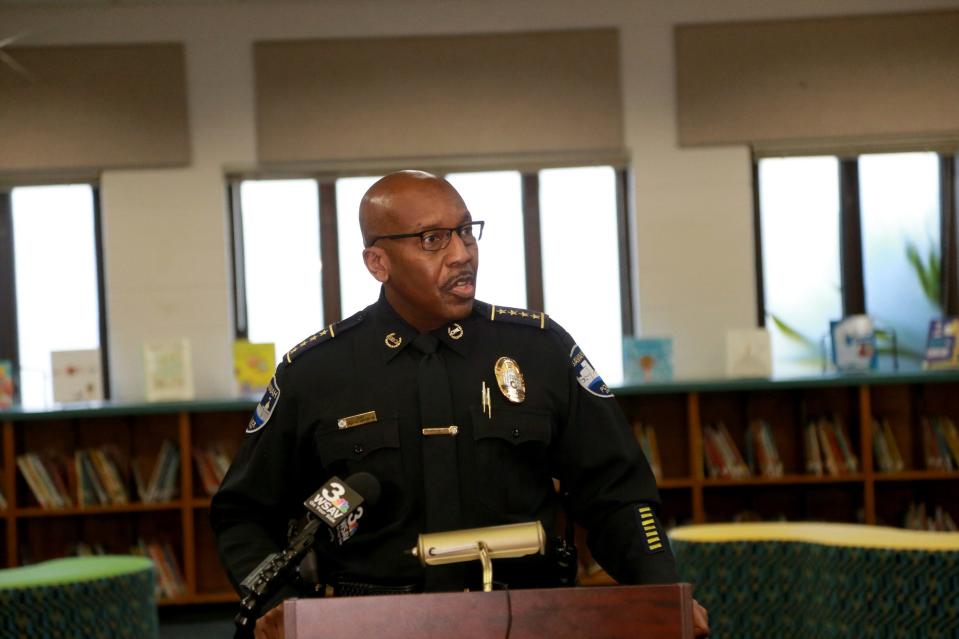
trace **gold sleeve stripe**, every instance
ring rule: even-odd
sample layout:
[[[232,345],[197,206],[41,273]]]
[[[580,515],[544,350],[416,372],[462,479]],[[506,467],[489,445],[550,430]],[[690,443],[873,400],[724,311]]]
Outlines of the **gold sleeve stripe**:
[[[647,506],[644,506],[639,508],[639,512],[642,513],[646,513],[651,512],[651,508]]]
[[[331,338],[335,337],[334,329],[334,325],[332,323],[329,325],[329,329],[331,337]]]
[[[649,547],[651,551],[654,550],[658,550],[658,549],[662,548],[662,544],[657,543],[657,544],[652,545]]]

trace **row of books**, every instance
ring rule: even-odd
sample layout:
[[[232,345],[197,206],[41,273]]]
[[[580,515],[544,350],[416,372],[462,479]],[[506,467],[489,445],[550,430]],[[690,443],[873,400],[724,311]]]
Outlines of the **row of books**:
[[[954,423],[948,417],[934,416],[921,419],[923,438],[923,450],[926,469],[935,470],[951,471],[959,468],[959,434]]]
[[[147,557],[153,561],[155,567],[156,583],[156,592],[158,599],[170,599],[187,595],[186,583],[172,547],[169,543],[146,542],[140,538],[136,547],[131,548],[131,554]]]
[[[805,427],[803,436],[805,467],[807,473],[819,476],[825,475],[834,476],[853,474],[858,472],[859,464],[858,459],[854,452],[847,431],[838,415],[831,418],[823,417],[809,421]]]
[[[133,465],[133,475],[138,494],[144,503],[156,503],[170,501],[177,496],[179,489],[180,454],[178,446],[170,440],[164,440],[159,452],[152,472],[149,478],[145,483],[137,466]]]
[[[652,425],[644,424],[638,420],[633,423],[633,431],[635,436],[641,447],[646,458],[657,481],[662,479],[662,468],[661,461],[655,429]]]
[[[739,479],[749,477],[751,473],[749,468],[724,423],[718,422],[703,426],[703,448],[707,471],[710,478],[726,478]]]
[[[906,465],[888,419],[873,419],[872,423],[874,456],[880,472],[895,472],[904,470]]]
[[[148,542],[140,538],[135,546],[130,547],[130,554],[145,557],[152,560],[155,566],[156,584],[156,596],[160,599],[166,599],[185,596],[187,592],[186,583],[178,561],[170,543],[152,541]],[[94,556],[111,554],[102,543],[89,543],[80,541],[72,544],[67,549],[67,556]]]
[[[769,477],[780,477],[784,475],[784,466],[780,458],[778,450],[768,422],[764,420],[752,420],[746,436],[746,462],[751,472],[760,476]]]
[[[904,527],[908,529],[945,532],[957,532],[956,523],[947,511],[938,505],[933,508],[927,508],[925,503],[918,504],[914,502],[909,505],[904,521]]]
[[[225,453],[220,445],[215,444],[206,448],[194,448],[192,452],[200,481],[204,491],[209,496],[213,496],[218,489],[231,463],[230,457]]]
[[[122,470],[131,466],[137,496],[143,503],[166,502],[174,498],[178,490],[179,452],[176,445],[167,439],[162,445],[149,476],[145,482],[138,463],[128,463],[114,446],[106,446],[76,450],[72,456],[49,452],[28,452],[17,457],[17,466],[36,500],[42,508],[53,509],[94,505],[113,505],[130,503],[130,494]]]

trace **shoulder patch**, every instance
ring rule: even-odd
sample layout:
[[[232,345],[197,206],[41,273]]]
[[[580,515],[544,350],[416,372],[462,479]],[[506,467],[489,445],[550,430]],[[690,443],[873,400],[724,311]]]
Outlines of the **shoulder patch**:
[[[280,389],[276,381],[276,375],[270,381],[262,398],[256,408],[245,431],[247,434],[256,432],[265,426],[272,414],[278,402],[280,395]]]
[[[548,316],[544,312],[508,307],[498,306],[490,304],[488,309],[485,314],[488,319],[493,322],[501,321],[516,323],[543,329],[547,327]]]
[[[578,345],[574,345],[570,353],[570,364],[578,382],[582,387],[590,393],[598,397],[605,398],[611,398],[613,395],[609,388],[589,361]]]
[[[332,339],[361,323],[365,316],[359,313],[337,323],[331,324],[325,328],[302,341],[285,354],[283,359],[290,365],[299,356],[320,344]]]

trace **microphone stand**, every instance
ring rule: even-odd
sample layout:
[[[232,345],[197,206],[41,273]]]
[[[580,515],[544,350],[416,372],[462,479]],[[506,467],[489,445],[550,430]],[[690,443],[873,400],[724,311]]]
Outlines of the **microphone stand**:
[[[241,582],[241,590],[245,593],[240,602],[240,610],[234,618],[236,629],[233,639],[249,639],[253,637],[256,623],[256,614],[262,604],[279,589],[280,585],[308,551],[312,548],[315,536],[320,524],[320,519],[311,518],[290,542],[285,550],[270,555]]]

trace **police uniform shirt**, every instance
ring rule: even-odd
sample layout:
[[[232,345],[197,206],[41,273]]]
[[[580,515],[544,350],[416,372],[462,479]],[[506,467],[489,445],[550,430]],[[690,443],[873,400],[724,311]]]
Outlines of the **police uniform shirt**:
[[[303,502],[332,475],[344,478],[363,470],[378,478],[382,493],[376,506],[366,509],[356,534],[338,549],[318,534],[320,572],[325,575],[343,575],[373,583],[424,583],[426,569],[408,554],[420,534],[439,521],[447,530],[540,520],[549,538],[558,536],[556,515],[562,505],[551,478],[559,478],[568,512],[589,530],[588,544],[595,559],[621,584],[678,582],[670,547],[658,519],[659,499],[653,475],[615,399],[568,334],[543,313],[494,306],[476,300],[471,315],[432,332],[447,381],[421,388],[423,353],[414,343],[420,333],[397,315],[381,293],[379,300],[363,311],[308,338],[285,355],[247,430],[242,446],[212,502],[211,517],[221,557],[235,586],[267,555],[285,546],[288,522],[304,514]],[[512,586],[545,585],[535,574],[550,572],[543,559],[494,561],[494,577]],[[453,423],[427,426],[456,427],[442,435],[424,435],[421,404],[438,395],[449,396]],[[432,436],[448,441],[449,486],[430,474],[428,449]],[[479,578],[479,561],[464,574],[469,586]],[[296,594],[288,588],[280,596]]]

